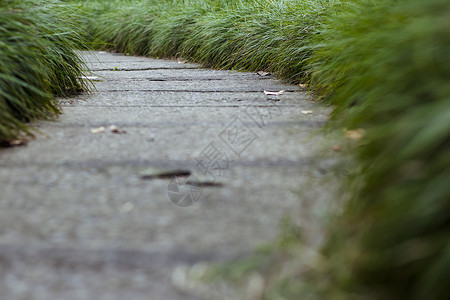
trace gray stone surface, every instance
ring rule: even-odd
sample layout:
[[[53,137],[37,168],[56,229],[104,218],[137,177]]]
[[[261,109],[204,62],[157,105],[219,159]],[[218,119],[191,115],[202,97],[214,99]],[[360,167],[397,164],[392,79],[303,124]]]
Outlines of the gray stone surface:
[[[132,56],[128,56],[116,53],[109,53],[101,51],[102,52],[97,52],[95,56],[85,52],[81,52],[80,55],[84,60],[89,70],[96,72],[97,71],[112,71],[110,70],[118,71],[125,70],[129,71],[134,70],[148,70],[181,69],[195,69],[200,67],[195,64],[183,63],[172,60],[162,60],[147,58]]]
[[[25,147],[0,149],[0,299],[198,299],[175,290],[170,283],[171,272],[178,264],[191,264],[201,261],[222,261],[243,255],[276,236],[280,219],[288,215],[304,228],[312,245],[321,241],[321,221],[333,203],[336,181],[333,171],[338,161],[321,129],[328,116],[329,110],[306,99],[306,95],[298,86],[286,85],[271,78],[249,73],[206,70],[190,64],[98,52],[82,54],[95,74],[103,78],[101,82],[95,82],[97,91],[61,101],[65,112],[57,122],[40,122],[35,125],[41,133]],[[165,170],[188,169],[204,187],[195,187],[201,194],[194,205],[186,208],[177,207],[169,200],[168,189],[171,179],[143,179],[142,174],[152,169]],[[221,156],[221,169],[208,173],[201,167],[215,148]],[[284,90],[291,91],[279,96],[266,96],[262,90]],[[108,129],[113,124],[126,133],[113,133]],[[90,131],[103,126],[106,131],[95,133]],[[116,67],[128,71],[110,71]]]

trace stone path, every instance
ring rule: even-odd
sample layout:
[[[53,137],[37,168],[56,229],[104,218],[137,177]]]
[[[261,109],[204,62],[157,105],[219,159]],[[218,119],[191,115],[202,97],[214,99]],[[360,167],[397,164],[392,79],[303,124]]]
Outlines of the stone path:
[[[0,294],[2,299],[198,299],[176,290],[170,283],[170,275],[175,266],[203,261],[223,261],[237,257],[276,237],[279,221],[289,215],[306,230],[312,245],[321,239],[320,219],[330,205],[334,184],[321,185],[336,163],[335,153],[319,130],[327,120],[328,110],[306,100],[306,95],[299,86],[285,85],[269,76],[247,73],[207,70],[193,64],[98,52],[83,54],[90,68],[102,81],[95,82],[96,92],[61,101],[65,112],[57,122],[40,122],[36,125],[42,134],[27,146],[0,150]],[[191,177],[157,178],[163,173],[177,170],[193,172]],[[286,91],[282,96],[266,96],[263,91]],[[115,125],[123,133],[115,133],[110,130],[110,125]]]

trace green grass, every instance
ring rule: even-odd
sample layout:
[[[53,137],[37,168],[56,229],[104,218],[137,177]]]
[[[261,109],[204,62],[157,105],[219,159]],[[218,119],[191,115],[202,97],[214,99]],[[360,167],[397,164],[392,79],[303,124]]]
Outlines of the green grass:
[[[344,214],[331,229],[332,237],[325,251],[330,263],[324,271],[332,279],[329,289],[334,298],[354,296],[359,299],[447,299],[446,275],[450,270],[449,222],[450,218],[450,116],[450,28],[449,24],[450,2],[442,0],[369,1],[355,0],[342,8],[340,13],[329,17],[320,29],[320,36],[315,42],[314,54],[310,60],[313,86],[326,101],[335,105],[334,119],[348,128],[367,128],[367,136],[357,153],[361,167],[350,183],[353,189]]]
[[[66,96],[88,87],[77,78],[83,74],[82,63],[73,51],[83,46],[82,39],[74,29],[77,25],[69,16],[65,6],[55,1],[31,0],[26,1],[12,0],[0,2],[0,143],[7,144],[10,140],[15,139],[24,134],[31,134],[29,127],[26,123],[39,119],[55,118],[60,111],[55,96]]]
[[[208,0],[174,1],[98,1],[77,1],[75,5],[82,7],[95,21],[89,23],[88,27],[92,34],[91,42],[95,47],[133,54],[161,57],[181,57],[214,68],[249,70],[253,71],[262,70],[270,71],[286,81],[298,83],[305,80],[306,70],[305,60],[309,55],[309,38],[314,32],[314,27],[324,10],[335,1],[319,0],[304,1],[300,0],[282,1],[276,0],[228,1]]]

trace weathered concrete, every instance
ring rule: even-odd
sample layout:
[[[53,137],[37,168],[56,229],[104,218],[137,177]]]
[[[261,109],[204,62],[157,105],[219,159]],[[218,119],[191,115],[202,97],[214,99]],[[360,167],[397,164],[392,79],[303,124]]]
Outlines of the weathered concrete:
[[[97,56],[85,54],[88,64],[103,81],[95,83],[98,92],[61,100],[65,113],[58,122],[39,122],[36,127],[44,134],[25,147],[0,150],[0,294],[2,299],[197,299],[174,290],[170,283],[170,274],[176,265],[207,261],[221,261],[238,256],[275,237],[280,219],[288,215],[304,227],[312,244],[317,244],[321,238],[320,219],[331,205],[334,182],[333,169],[336,163],[335,153],[320,131],[328,116],[328,109],[306,100],[306,94],[297,86],[282,84],[272,78],[255,74],[201,69],[197,65],[98,52]],[[203,185],[197,204],[187,208],[177,207],[169,201],[168,190],[170,179],[143,179],[142,174],[156,169],[169,170],[189,170]],[[214,148],[223,155],[222,168],[206,174],[201,165]],[[262,90],[291,91],[279,96],[266,96]],[[127,132],[121,134],[110,132],[109,125],[115,125]],[[106,131],[93,134],[90,130],[104,126]]]

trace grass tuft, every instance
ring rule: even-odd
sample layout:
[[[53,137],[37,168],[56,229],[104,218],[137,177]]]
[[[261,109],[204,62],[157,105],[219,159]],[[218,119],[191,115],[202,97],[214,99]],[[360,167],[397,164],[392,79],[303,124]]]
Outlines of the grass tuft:
[[[296,0],[284,1],[274,0],[220,1],[216,0],[166,1],[143,0],[137,1],[98,1],[76,1],[76,5],[81,6],[92,19],[88,26],[92,34],[92,44],[100,49],[113,50],[126,53],[164,58],[182,57],[209,67],[224,69],[236,69],[253,71],[264,70],[274,73],[286,81],[298,83],[306,80],[306,67],[305,60],[310,54],[309,38],[315,34],[314,29],[323,12],[334,0]]]
[[[79,77],[83,74],[82,63],[73,50],[84,46],[78,33],[74,29],[77,23],[68,17],[64,5],[54,1],[34,0],[21,1],[17,0],[8,0],[0,2],[0,77],[0,143],[4,144],[24,133],[31,134],[29,128],[25,123],[40,119],[54,118],[60,111],[55,96],[66,96],[87,88],[86,84],[80,81]]]
[[[314,53],[310,60],[313,86],[325,101],[335,105],[334,118],[348,128],[367,128],[365,143],[357,150],[361,168],[352,179],[353,193],[346,207],[346,211],[332,231],[332,238],[325,252],[330,259],[326,272],[332,279],[329,288],[336,299],[353,294],[359,299],[425,299],[446,299],[445,273],[450,270],[450,245],[448,241],[450,230],[450,190],[447,184],[450,180],[450,86],[448,82],[450,75],[450,37],[449,24],[450,2],[442,0],[419,1],[409,0],[394,2],[382,0],[374,1],[353,0],[340,7],[339,13],[329,17],[319,29],[320,35],[315,42]]]

